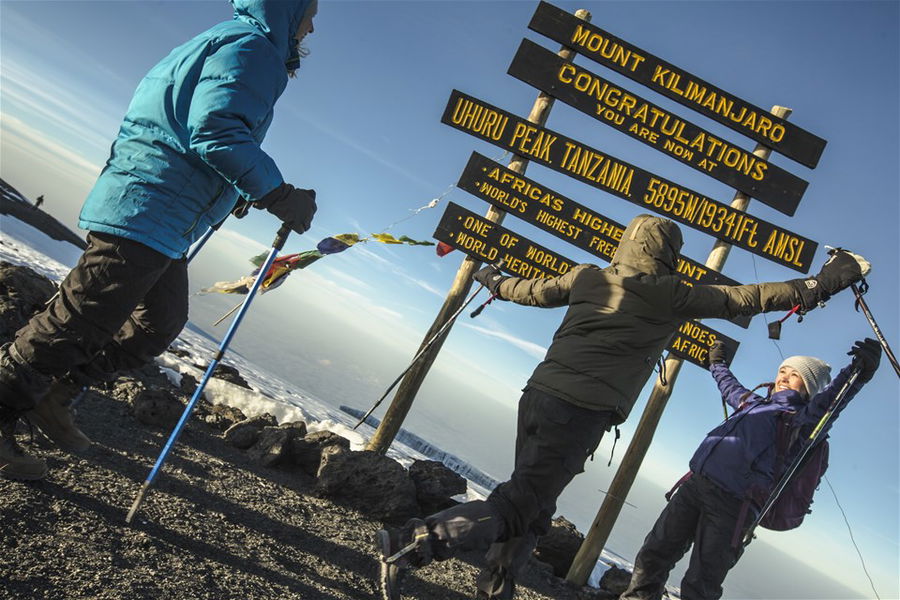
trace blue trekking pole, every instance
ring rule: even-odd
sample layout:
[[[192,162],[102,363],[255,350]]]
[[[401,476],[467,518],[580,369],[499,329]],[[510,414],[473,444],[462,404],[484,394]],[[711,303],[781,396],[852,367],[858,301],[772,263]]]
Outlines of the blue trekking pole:
[[[209,379],[222,358],[230,342],[247,311],[251,302],[266,276],[278,252],[282,249],[291,230],[287,225],[282,225],[278,231],[269,253],[259,272],[257,277],[228,331],[220,344],[218,351],[212,360],[181,417],[157,459],[155,464],[140,489],[126,517],[126,523],[130,523],[140,507],[146,494],[159,472],[168,454],[180,435],[196,403],[199,399]]]

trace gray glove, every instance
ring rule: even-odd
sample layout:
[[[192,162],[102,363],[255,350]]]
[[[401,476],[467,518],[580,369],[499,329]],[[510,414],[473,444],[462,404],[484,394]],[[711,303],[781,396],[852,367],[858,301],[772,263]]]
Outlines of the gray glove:
[[[298,234],[302,234],[309,229],[317,207],[315,202],[316,194],[315,190],[298,189],[288,183],[283,183],[270,192],[260,200],[254,203],[257,208],[267,210]]]

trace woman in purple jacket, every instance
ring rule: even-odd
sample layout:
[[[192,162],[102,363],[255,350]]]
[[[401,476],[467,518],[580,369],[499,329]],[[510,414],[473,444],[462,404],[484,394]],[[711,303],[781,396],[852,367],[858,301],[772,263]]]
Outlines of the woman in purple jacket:
[[[724,400],[734,409],[733,414],[709,433],[695,452],[690,462],[690,471],[660,515],[637,555],[631,582],[621,600],[655,600],[662,597],[669,572],[680,558],[693,546],[689,566],[681,583],[682,600],[714,599],[721,598],[723,581],[742,553],[741,539],[746,528],[752,522],[771,491],[776,485],[776,437],[779,420],[785,413],[791,414],[791,427],[807,433],[817,424],[855,368],[861,371],[834,416],[872,377],[880,362],[881,347],[876,340],[857,341],[849,353],[855,358],[829,383],[830,367],[819,358],[793,355],[780,365],[774,382],[757,387],[768,387],[769,393],[762,398],[741,385],[726,365],[724,345],[719,341],[710,348],[710,369]]]

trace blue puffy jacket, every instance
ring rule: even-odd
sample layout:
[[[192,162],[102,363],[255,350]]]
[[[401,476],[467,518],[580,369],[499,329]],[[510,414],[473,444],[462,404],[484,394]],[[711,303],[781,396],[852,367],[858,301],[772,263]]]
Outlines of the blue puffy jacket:
[[[771,490],[775,483],[773,474],[776,457],[776,432],[780,414],[786,411],[794,413],[791,425],[807,435],[823,416],[850,374],[851,366],[845,367],[824,390],[807,402],[794,390],[775,391],[768,400],[754,394],[747,396],[749,390],[741,385],[728,368],[722,364],[712,364],[711,370],[724,400],[735,409],[734,413],[708,434],[691,459],[690,468],[693,473],[700,473],[737,498],[752,497],[754,490]],[[848,391],[842,409],[863,385],[857,381]]]
[[[179,259],[208,228],[225,218],[233,208],[239,194],[248,201],[257,201],[284,182],[275,163],[260,147],[273,116],[273,106],[286,87],[289,69],[297,67],[297,45],[294,36],[311,0],[231,0],[235,10],[233,20],[216,25],[177,48],[149,71],[137,88],[105,166],[81,210],[79,227],[92,231],[105,232],[140,242],[170,257]]]

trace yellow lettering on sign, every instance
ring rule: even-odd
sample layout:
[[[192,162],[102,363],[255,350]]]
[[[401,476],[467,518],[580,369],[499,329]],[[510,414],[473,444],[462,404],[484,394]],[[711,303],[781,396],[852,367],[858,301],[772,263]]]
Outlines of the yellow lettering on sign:
[[[632,71],[632,72],[644,61],[645,57],[631,50],[627,50],[619,44],[608,39],[597,33],[578,25],[572,36],[571,41],[593,52],[599,52],[601,56]]]
[[[452,123],[475,134],[486,136],[493,140],[499,140],[502,136],[509,118],[496,111],[475,103],[465,98],[459,97],[451,118]]]
[[[774,229],[770,234],[763,247],[762,251],[774,257],[795,265],[799,267],[804,266],[798,262],[805,244],[805,240],[800,239],[790,233]]]
[[[536,221],[545,225],[549,228],[557,231],[564,236],[573,240],[577,240],[583,230],[569,222],[543,210],[539,210],[535,218]]]
[[[687,277],[696,281],[700,281],[705,274],[708,273],[708,269],[692,263],[680,258],[677,266],[677,271]]]
[[[476,233],[484,238],[493,229],[493,225],[488,222],[482,220],[472,216],[466,216],[462,225],[467,229]]]
[[[679,95],[686,100],[734,122],[776,143],[781,141],[785,134],[785,126],[774,122],[769,116],[759,114],[754,110],[745,106],[735,109],[735,101],[689,78],[682,88],[678,88],[682,76],[657,64],[650,82]]]
[[[569,142],[565,142],[566,147],[560,166],[564,169],[576,175],[593,181],[623,195],[630,196],[630,189],[634,173],[634,169],[615,161],[611,161],[605,156],[588,149]]]

